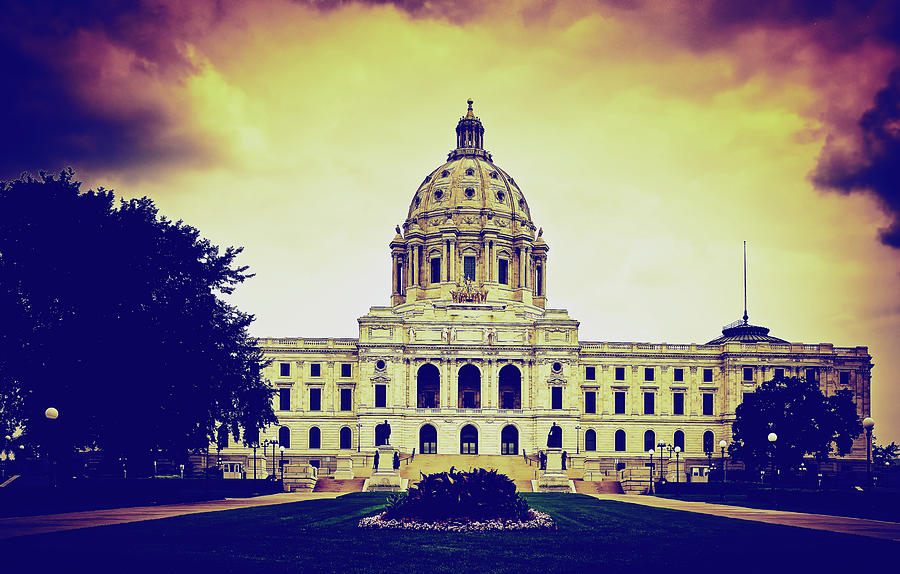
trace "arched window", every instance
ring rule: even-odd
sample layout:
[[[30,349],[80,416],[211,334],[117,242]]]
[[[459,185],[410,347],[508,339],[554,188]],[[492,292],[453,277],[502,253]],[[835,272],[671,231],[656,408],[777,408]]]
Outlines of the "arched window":
[[[437,432],[434,426],[430,424],[426,424],[419,430],[419,452],[422,454],[437,454]]]
[[[290,429],[285,426],[279,429],[278,439],[279,445],[285,448],[290,448]]]
[[[321,448],[321,430],[317,427],[311,427],[308,434],[309,438],[309,449],[317,449]]]
[[[646,430],[644,434],[644,451],[646,452],[652,449],[655,449],[656,444],[654,431],[650,430]]]
[[[481,376],[480,371],[474,364],[466,364],[459,370],[458,377],[458,408],[481,408],[480,393],[480,388]]]
[[[585,451],[597,451],[596,440],[596,432],[592,429],[588,429],[585,434]]]
[[[679,447],[683,453],[685,449],[684,438],[684,431],[678,430],[674,433],[673,442],[673,446]]]
[[[417,372],[417,408],[439,408],[440,383],[440,373],[438,368],[430,362],[421,366]]]
[[[474,169],[470,168],[468,168],[465,173],[466,173],[467,176],[471,176],[475,175],[475,173]]]
[[[705,431],[703,435],[703,449],[704,453],[710,453],[714,452],[714,433],[711,431]]]
[[[507,364],[499,370],[499,383],[498,387],[499,393],[499,404],[501,409],[521,409],[521,373],[517,367],[511,364]]]
[[[501,432],[501,455],[514,455],[518,454],[518,431],[516,427],[512,425],[506,425]]]
[[[339,449],[352,449],[352,432],[350,428],[345,426],[340,429],[339,440]]]
[[[618,452],[622,452],[626,451],[626,435],[625,431],[620,429],[616,431],[614,439],[614,450]]]
[[[477,428],[472,425],[466,425],[461,429],[460,436],[460,454],[478,454],[478,433]]]

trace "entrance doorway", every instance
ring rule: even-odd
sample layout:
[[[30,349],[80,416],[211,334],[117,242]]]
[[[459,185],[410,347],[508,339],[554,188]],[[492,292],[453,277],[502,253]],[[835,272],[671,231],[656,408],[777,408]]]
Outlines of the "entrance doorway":
[[[458,408],[481,408],[481,375],[479,370],[475,365],[467,364],[460,368],[458,375]]]
[[[429,424],[425,424],[420,430],[419,437],[419,450],[421,454],[437,454],[437,433],[435,427]]]
[[[472,425],[465,425],[460,432],[460,454],[478,454],[478,433],[477,428]]]
[[[499,404],[501,409],[521,409],[521,374],[519,370],[516,366],[508,364],[499,371]]]
[[[518,429],[510,424],[502,429],[501,434],[501,455],[516,455],[518,452]]]

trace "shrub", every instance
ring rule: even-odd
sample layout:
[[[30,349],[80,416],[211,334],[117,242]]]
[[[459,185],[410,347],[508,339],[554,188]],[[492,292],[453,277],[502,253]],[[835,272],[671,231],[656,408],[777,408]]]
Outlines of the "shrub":
[[[524,521],[529,519],[529,508],[527,502],[518,495],[513,480],[495,470],[475,469],[471,471],[456,471],[452,466],[449,472],[422,475],[422,480],[410,487],[407,493],[390,497],[385,508],[385,519],[409,519],[427,521],[462,519],[473,521],[495,519]]]

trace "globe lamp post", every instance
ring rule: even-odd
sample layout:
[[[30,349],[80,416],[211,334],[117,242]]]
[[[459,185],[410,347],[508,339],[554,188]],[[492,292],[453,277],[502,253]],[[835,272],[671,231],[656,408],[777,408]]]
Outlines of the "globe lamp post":
[[[774,432],[770,432],[767,437],[767,439],[772,446],[772,487],[773,501],[775,496],[775,490],[777,469],[776,464],[776,442],[778,438],[777,434]]]
[[[674,450],[676,458],[676,482],[677,484],[680,480],[679,471],[679,455],[681,451],[681,447],[679,446],[675,446]]]
[[[649,494],[653,495],[654,468],[653,461],[653,457],[656,452],[652,448],[647,451],[650,456],[650,469],[649,467],[650,475],[650,481]]]
[[[55,460],[52,451],[52,446],[53,440],[51,437],[48,441],[47,449],[48,459],[48,475],[49,486],[51,487],[55,486],[54,476],[55,474],[54,470]],[[45,410],[44,417],[52,424],[59,416],[59,412],[55,407],[50,407]],[[52,429],[48,436],[51,434],[55,434],[56,429]]]
[[[866,488],[867,492],[871,492],[871,486],[872,482],[871,471],[872,441],[872,435],[875,424],[875,420],[870,417],[866,417],[862,423],[864,430],[865,428],[867,443],[867,475]]]

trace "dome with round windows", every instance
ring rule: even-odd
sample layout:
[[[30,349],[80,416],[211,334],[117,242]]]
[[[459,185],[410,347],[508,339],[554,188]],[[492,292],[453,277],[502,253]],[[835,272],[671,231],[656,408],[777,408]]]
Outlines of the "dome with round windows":
[[[467,112],[456,125],[457,147],[448,154],[447,161],[429,173],[420,184],[413,197],[405,221],[390,244],[392,255],[392,306],[426,299],[490,305],[494,301],[514,301],[543,308],[546,303],[546,270],[548,246],[533,223],[528,205],[517,183],[509,174],[497,166],[483,146],[484,127],[472,108],[473,101],[469,99]]]
[[[532,222],[528,204],[513,177],[493,163],[491,156],[482,146],[484,129],[479,118],[474,115],[470,99],[467,114],[461,118],[457,127],[457,148],[449,153],[447,161],[435,169],[424,178],[412,199],[404,229],[408,232],[414,223],[426,233],[448,224],[479,227],[494,226],[511,233],[522,232],[532,235],[536,228]]]

